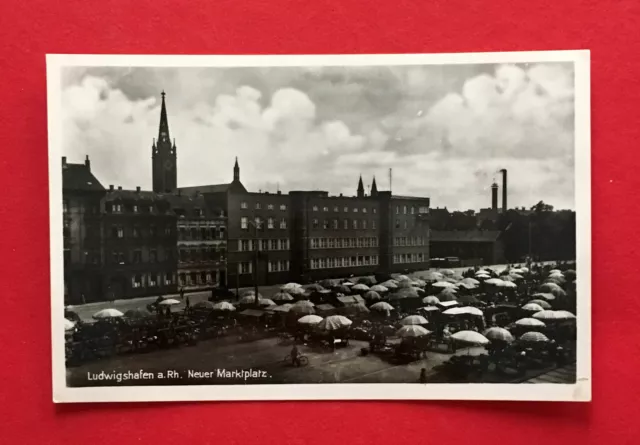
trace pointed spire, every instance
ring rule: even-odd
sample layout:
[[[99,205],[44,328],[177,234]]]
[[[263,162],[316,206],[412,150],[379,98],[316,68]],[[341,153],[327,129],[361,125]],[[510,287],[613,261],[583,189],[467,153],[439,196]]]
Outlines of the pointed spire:
[[[234,182],[239,182],[240,180],[240,170],[237,156],[235,159],[234,172]]]
[[[362,179],[362,178],[361,174],[359,180],[358,184],[357,195],[359,197],[363,197],[364,195],[364,187]]]
[[[371,196],[377,196],[378,192],[377,187],[375,176],[374,175],[371,187]]]
[[[166,108],[165,97],[166,93],[162,91],[161,95],[162,97],[161,112],[159,130],[158,144],[166,141],[170,141],[170,137],[169,130],[168,120]]]

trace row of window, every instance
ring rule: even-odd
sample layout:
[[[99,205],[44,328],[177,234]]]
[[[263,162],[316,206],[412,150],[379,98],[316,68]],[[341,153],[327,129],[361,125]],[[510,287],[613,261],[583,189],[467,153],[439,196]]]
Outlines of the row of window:
[[[237,268],[238,274],[249,274],[253,273],[253,266],[252,262],[239,262]]]
[[[395,254],[393,257],[393,263],[396,264],[411,263],[422,262],[424,261],[424,257],[423,253],[412,253],[408,254]]]
[[[132,252],[130,260],[128,252],[118,251],[111,251],[111,263],[116,264],[121,264],[121,265],[129,263],[133,264],[148,263],[153,263],[165,261],[171,261],[173,258],[173,251],[166,251],[164,256],[155,250],[150,250],[147,257],[143,259],[142,251],[138,250]]]
[[[416,214],[416,207],[412,206],[409,209],[406,205],[402,207],[402,211],[401,213],[401,208],[400,206],[396,206],[396,214],[409,214],[413,215]],[[417,209],[417,214],[428,214],[429,212],[429,208],[425,206],[422,206]]]
[[[194,249],[187,249],[181,248],[179,251],[179,262],[184,263],[192,262],[209,261],[213,261],[218,260],[223,257],[226,252],[226,248],[217,249],[214,247],[210,248]]]
[[[352,207],[352,211],[356,213],[360,211],[362,212],[360,213],[367,213],[368,211],[369,210],[365,207],[360,208],[356,207]],[[333,208],[333,212],[339,212],[340,210],[339,206],[334,206]],[[312,208],[312,211],[320,211],[319,207],[314,205]],[[343,212],[349,212],[349,208],[348,206],[344,206],[343,208]],[[327,212],[329,211],[329,207],[325,206],[323,208],[322,206],[322,211]],[[376,213],[377,209],[374,207],[371,208],[371,213]]]
[[[219,280],[219,271],[203,271],[201,272],[182,273],[178,274],[178,278],[179,286],[183,287],[184,286],[211,285],[216,284]]]
[[[261,217],[256,217],[251,223],[252,226],[260,230],[264,229],[264,221]],[[241,229],[248,230],[250,222],[248,217],[241,217],[240,224]],[[271,229],[276,229],[276,222],[275,218],[269,217],[267,220],[266,228]],[[282,218],[277,222],[279,229],[287,229],[287,222],[286,218]]]
[[[248,203],[246,202],[241,202],[240,204],[240,208],[243,209],[248,209]],[[285,204],[281,204],[280,203],[279,208],[282,212],[287,210],[287,206]],[[266,210],[275,210],[275,208],[274,204],[268,204],[266,208],[268,209]],[[258,202],[259,203],[255,203],[255,209],[258,210],[262,209],[262,204]]]
[[[188,229],[181,226],[178,233],[178,241],[206,240],[225,239],[225,233],[226,231],[224,227],[216,228],[192,228]]]
[[[355,219],[351,220],[351,225],[349,219],[342,220],[342,224],[339,223],[341,222],[337,219],[330,220],[326,219],[322,221],[322,228],[326,230],[327,229],[332,229],[337,230],[341,228],[347,231],[350,227],[355,230],[365,230],[370,229],[375,230],[377,226],[376,225],[376,221],[372,219],[369,223],[367,219],[359,220]],[[320,221],[317,219],[312,219],[312,228],[316,229],[320,228]]]
[[[132,277],[132,287],[135,288],[149,287],[166,286],[173,284],[174,279],[173,274],[169,273],[150,273],[148,274],[137,274]]]
[[[269,261],[268,264],[268,272],[284,272],[289,271],[290,266],[290,262],[287,260],[281,260],[279,261]]]
[[[378,237],[361,237],[357,238],[353,238],[312,238],[310,243],[311,249],[338,248],[367,247],[378,247]]]
[[[426,237],[394,237],[394,246],[424,246],[426,242]]]
[[[238,241],[238,252],[247,251],[252,251],[256,250],[262,251],[266,251],[289,250],[290,246],[289,239],[249,240],[242,239]]]
[[[133,238],[141,238],[147,236],[154,238],[158,236],[159,234],[158,228],[154,225],[150,225],[150,226],[146,228],[142,228],[139,226],[132,226],[130,234]],[[111,238],[125,238],[125,228],[120,225],[111,225]],[[163,232],[165,236],[170,236],[172,233],[172,226],[165,226]]]
[[[406,220],[405,220],[401,222],[400,220],[396,220],[395,223],[395,228],[398,229],[408,229],[409,227],[409,222]],[[415,220],[412,220],[411,228],[415,226]]]
[[[343,267],[354,267],[361,266],[378,265],[378,255],[358,255],[360,256],[340,257],[334,257],[312,258],[310,264],[310,269],[340,268]]]

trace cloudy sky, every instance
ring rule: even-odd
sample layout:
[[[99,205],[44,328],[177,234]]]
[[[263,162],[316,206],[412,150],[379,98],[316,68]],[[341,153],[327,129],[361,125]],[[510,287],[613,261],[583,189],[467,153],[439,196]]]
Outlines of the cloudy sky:
[[[178,155],[178,181],[180,186],[230,182],[235,156],[239,158],[242,181],[250,191],[316,189],[353,196],[360,173],[367,188],[375,174],[379,189],[389,189],[389,168],[393,168],[393,193],[431,197],[432,206],[463,210],[490,207],[490,186],[500,168],[509,169],[509,206],[532,206],[541,199],[557,208],[574,208],[574,77],[572,64],[484,65],[445,66],[255,68],[66,68],[63,74],[63,150],[70,162],[81,162],[88,153],[94,172],[103,185],[151,188],[151,143],[158,133],[161,91],[165,89],[171,137],[176,139]]]

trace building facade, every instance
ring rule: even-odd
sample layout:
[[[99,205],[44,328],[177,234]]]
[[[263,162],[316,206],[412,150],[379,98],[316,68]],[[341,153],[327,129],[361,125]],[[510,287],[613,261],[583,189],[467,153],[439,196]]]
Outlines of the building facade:
[[[120,186],[116,189],[111,185],[104,199],[103,229],[104,237],[104,251],[105,263],[103,267],[104,280],[107,287],[106,298],[110,300],[173,293],[177,292],[177,216],[173,210],[170,201],[164,195],[148,191],[142,191],[139,187],[135,190],[123,190]]]
[[[440,258],[455,257],[460,259],[463,266],[501,264],[505,262],[504,244],[502,238],[502,232],[497,230],[477,230],[475,231],[432,231],[430,240],[431,252],[432,258]]]
[[[101,300],[104,292],[102,276],[103,257],[102,248],[102,201],[106,193],[104,187],[92,173],[89,158],[86,159],[84,164],[75,164],[67,163],[67,158],[62,157],[63,204],[63,254],[64,276],[64,298],[66,304],[79,304]]]

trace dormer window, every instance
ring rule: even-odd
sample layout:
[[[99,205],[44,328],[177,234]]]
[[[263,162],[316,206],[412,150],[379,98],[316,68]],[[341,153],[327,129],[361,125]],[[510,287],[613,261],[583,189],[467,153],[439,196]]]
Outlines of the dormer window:
[[[197,217],[201,217],[202,215],[202,210],[200,209],[195,209],[195,214]]]

